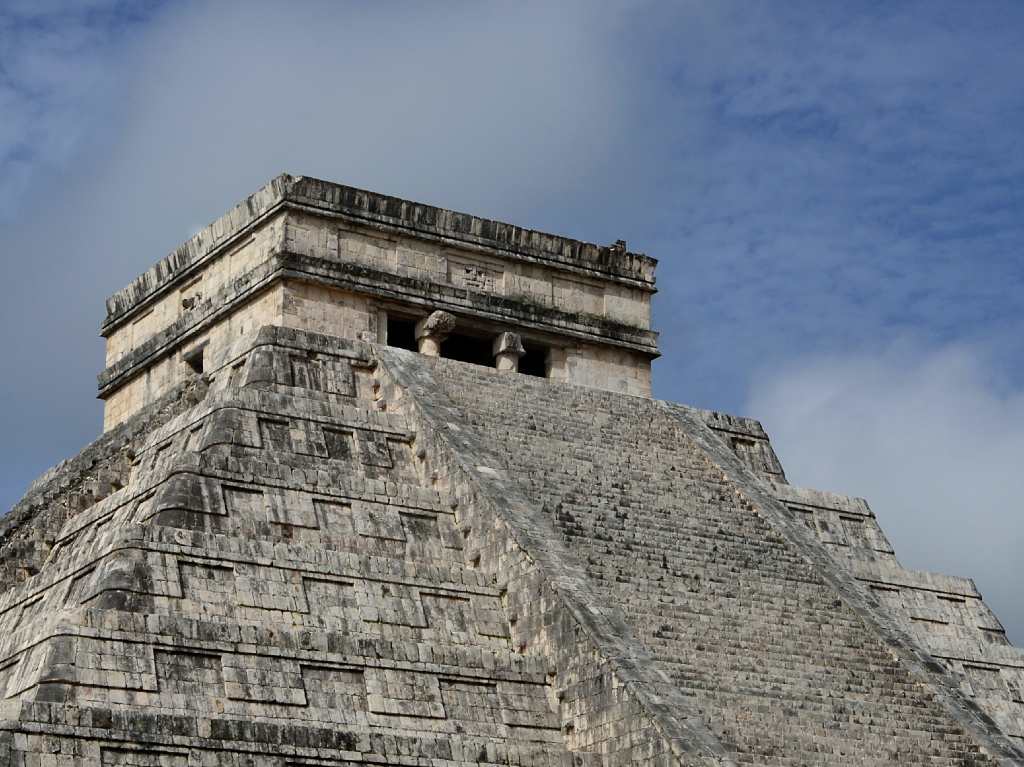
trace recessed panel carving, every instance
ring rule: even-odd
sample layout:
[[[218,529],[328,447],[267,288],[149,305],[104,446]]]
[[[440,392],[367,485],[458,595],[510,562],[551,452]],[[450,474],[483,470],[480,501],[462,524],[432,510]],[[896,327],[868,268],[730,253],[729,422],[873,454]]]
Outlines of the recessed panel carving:
[[[351,504],[319,499],[314,499],[313,503],[322,537],[328,540],[344,541],[353,539],[356,534],[356,529]]]
[[[160,750],[148,750],[129,748],[101,747],[101,767],[189,767],[188,754],[180,751]]]
[[[393,468],[394,465],[388,440],[383,433],[362,430],[355,432],[361,462],[366,466],[385,468]]]
[[[401,515],[397,510],[391,507],[373,503],[359,503],[354,509],[354,521],[356,532],[363,536],[394,541],[405,542],[407,538]]]
[[[161,693],[181,696],[178,700],[185,705],[191,706],[210,697],[224,696],[223,673],[220,655],[195,652],[157,649],[154,654],[158,688]]]
[[[437,517],[433,515],[424,515],[402,512],[400,518],[406,541],[406,556],[411,559],[420,560],[434,560],[444,558],[445,550],[441,537]]]
[[[559,716],[553,709],[545,685],[500,681],[497,688],[504,722],[510,726],[557,730],[559,726]]]
[[[303,665],[301,671],[308,706],[337,710],[341,712],[362,712],[367,710],[366,691],[363,670]],[[344,717],[353,721],[357,717]]]
[[[87,596],[92,596],[90,589],[95,571],[93,568],[74,577],[69,586],[65,599],[65,605],[68,607],[75,607],[81,604],[85,600]]]
[[[8,683],[15,673],[18,665],[18,659],[6,661],[0,666],[0,700],[6,699],[7,695]]]
[[[293,661],[277,658],[248,655],[226,655],[223,659],[223,673],[225,693],[229,699],[292,706],[304,706],[307,702],[300,667]]]
[[[434,675],[395,669],[377,669],[374,674],[367,676],[368,710],[376,714],[439,719],[446,716],[438,680]]]
[[[329,628],[336,627],[345,627],[349,622],[361,620],[355,585],[351,582],[308,577],[303,577],[302,582],[306,600],[310,613],[318,624]]]
[[[194,601],[204,613],[223,613],[236,603],[236,583],[235,572],[233,567],[206,562],[186,561],[179,561],[178,566],[182,598]]]
[[[39,616],[43,610],[46,594],[44,593],[24,601],[19,608],[14,608],[18,611],[16,617],[12,622],[11,630],[15,630],[21,628]]]
[[[475,618],[470,598],[452,595],[438,594],[421,594],[421,600],[426,621],[430,628],[456,639],[461,638],[464,642],[467,635],[476,633]]]
[[[291,452],[292,446],[288,422],[279,420],[259,419],[259,430],[263,449],[281,452]]]
[[[504,271],[500,266],[462,256],[447,256],[448,279],[451,284],[474,291],[500,294],[504,293]]]
[[[348,461],[353,459],[355,454],[355,445],[353,432],[339,429],[323,428],[323,437],[327,453],[327,457],[333,460],[341,460]]]
[[[868,526],[864,518],[843,516],[840,519],[848,544],[854,547],[868,549],[873,548],[873,542],[867,528]]]
[[[262,522],[266,520],[266,507],[262,491],[245,488],[225,486],[223,490],[225,507],[229,515],[239,518]]]
[[[964,670],[975,695],[1004,695],[1007,691],[1007,687],[998,668],[973,665],[964,663]]]
[[[492,726],[499,726],[503,724],[502,710],[495,682],[454,680],[441,680],[440,686],[445,712],[449,718],[466,722],[485,723]]]

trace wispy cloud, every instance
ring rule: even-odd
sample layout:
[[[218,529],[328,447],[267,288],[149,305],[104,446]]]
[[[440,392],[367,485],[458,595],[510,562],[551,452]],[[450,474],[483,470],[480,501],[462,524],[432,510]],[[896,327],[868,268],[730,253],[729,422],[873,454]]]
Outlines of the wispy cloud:
[[[43,178],[50,180],[82,155],[84,142],[98,140],[97,134],[116,130],[116,126],[103,121],[104,111],[92,107],[98,102],[108,102],[117,84],[117,54],[127,32],[151,19],[157,4],[138,0],[81,0],[72,3],[11,0],[0,8],[0,130],[0,222],[11,219]]]
[[[1024,94],[1006,74],[1024,67],[1024,53],[1017,42],[1024,14],[1018,5],[991,3],[965,14],[907,3],[865,5],[715,3],[687,13],[673,26],[674,66],[667,91],[649,98],[675,97],[676,112],[700,123],[668,152],[671,136],[659,136],[664,162],[661,185],[670,204],[662,206],[655,249],[663,259],[661,280],[679,299],[660,315],[667,349],[674,357],[697,356],[701,371],[684,380],[692,395],[711,405],[724,394],[729,402],[739,401],[750,377],[734,371],[772,360],[781,364],[796,351],[879,344],[894,333],[912,330],[928,343],[982,337],[1007,329],[1006,363],[1019,371],[1024,363],[1020,335],[1022,316],[1014,297],[1024,285],[1024,154],[1019,127],[1024,123]],[[661,135],[681,120],[665,120]]]

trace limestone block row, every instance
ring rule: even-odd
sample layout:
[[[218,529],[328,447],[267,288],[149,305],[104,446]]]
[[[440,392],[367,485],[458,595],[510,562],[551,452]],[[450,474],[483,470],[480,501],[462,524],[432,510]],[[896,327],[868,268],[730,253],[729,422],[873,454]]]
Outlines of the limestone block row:
[[[461,550],[462,542],[451,511],[440,512],[409,503],[398,495],[393,502],[381,503],[347,495],[329,495],[288,488],[260,486],[249,483],[225,481],[190,473],[175,474],[154,494],[140,500],[131,516],[131,522],[228,533],[267,533],[267,537],[323,545],[410,560],[442,560]]]
[[[427,242],[417,237],[409,237],[350,226],[331,227],[327,221],[310,216],[293,216],[288,219],[285,232],[285,246],[288,251],[315,257],[365,265],[387,273],[427,283],[444,284],[485,294],[522,298],[570,313],[607,317],[614,321],[648,328],[649,321],[649,297],[641,289],[531,264],[510,262],[500,258]]]
[[[165,612],[145,616],[101,609],[89,609],[84,612],[75,630],[78,635],[146,645],[151,644],[173,648],[187,647],[196,652],[287,657],[305,665],[324,663],[335,666],[378,668],[400,668],[486,682],[498,680],[543,686],[547,681],[547,667],[542,656],[517,653],[506,647],[453,643],[442,638],[392,639],[367,633],[348,632],[345,627],[317,628],[283,624],[227,622],[199,615]]]
[[[872,561],[895,562],[893,548],[866,503],[861,499],[849,498],[830,493],[826,494],[774,482],[773,487],[776,496],[785,504],[786,508],[836,554]]]
[[[169,567],[164,573],[154,567],[151,578],[155,586],[165,583],[168,597],[179,598],[187,602],[175,610],[195,615],[231,617],[268,621],[271,617],[237,608],[249,608],[290,613],[283,618],[300,625],[349,628],[354,632],[368,632],[367,624],[389,624],[424,630],[441,641],[469,641],[490,645],[490,639],[507,640],[507,625],[496,597],[434,588],[429,590],[395,582],[336,576],[236,562],[214,564],[209,561],[177,558],[177,568]]]
[[[298,549],[287,559],[288,567],[274,567],[262,556],[255,560],[237,548],[210,559],[210,547],[201,547],[202,557],[180,553],[144,553],[137,549],[114,550],[96,564],[12,607],[3,616],[4,626],[10,628],[0,643],[0,656],[7,657],[18,650],[32,635],[19,629],[38,632],[60,620],[64,610],[74,609],[105,593],[108,598],[119,591],[130,594],[137,605],[145,598],[149,608],[224,619],[341,628],[360,633],[382,632],[390,636],[420,636],[438,641],[504,646],[508,636],[506,620],[496,595],[481,592],[476,578],[469,581],[472,592],[458,581],[451,586],[450,570],[443,575],[435,568],[421,572],[416,586],[416,570],[373,569],[369,580],[358,560],[326,567],[323,558],[302,566]],[[381,579],[396,576],[413,576],[412,582]],[[132,546],[152,546],[143,540],[133,540]],[[173,545],[174,552],[188,550]]]
[[[0,699],[17,696],[36,688],[34,700],[55,700],[54,695],[69,696],[80,705],[97,704],[138,707],[153,711],[171,711],[272,717],[289,715],[281,707],[299,707],[324,710],[303,714],[303,718],[364,726],[385,723],[377,717],[406,717],[453,720],[497,726],[558,730],[543,684],[484,678],[442,676],[422,668],[346,665],[321,660],[305,661],[287,657],[217,651],[200,647],[156,647],[143,643],[126,643],[81,636],[63,636],[47,640],[26,652],[17,664],[0,667]],[[266,704],[254,710],[248,704]]]
[[[397,559],[389,555],[379,555],[358,545],[347,549],[340,546],[325,546],[317,542],[308,543],[277,539],[262,539],[197,530],[168,527],[132,528],[124,533],[130,536],[134,547],[185,558],[212,559],[228,565],[234,562],[245,562],[266,565],[274,564],[286,569],[301,571],[310,575],[326,575],[407,583],[428,589],[437,588],[491,594],[495,593],[495,587],[491,579],[478,568],[455,561]],[[159,562],[149,561],[149,567],[165,567]]]
[[[502,767],[569,767],[596,764],[577,759],[546,742],[504,741],[481,735],[442,734],[413,736],[369,733],[333,725],[329,727],[291,727],[278,723],[262,723],[257,729],[242,720],[211,719],[200,736],[196,721],[172,716],[148,717],[140,714],[92,708],[83,710],[84,718],[112,722],[122,740],[100,740],[75,737],[67,734],[15,734],[0,756],[12,767],[358,767],[364,765],[394,764],[409,767],[467,767],[471,765]],[[34,703],[27,715],[42,720],[45,727],[58,711],[53,704]],[[162,730],[175,733],[175,744],[148,742]],[[209,738],[213,734],[228,747],[222,748]]]

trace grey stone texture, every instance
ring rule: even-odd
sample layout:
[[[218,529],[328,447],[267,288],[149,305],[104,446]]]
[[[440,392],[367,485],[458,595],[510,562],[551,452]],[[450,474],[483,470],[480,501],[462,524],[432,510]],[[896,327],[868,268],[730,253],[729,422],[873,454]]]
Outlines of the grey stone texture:
[[[650,301],[654,291],[655,259],[625,250],[624,245],[600,246],[306,177],[282,175],[203,230],[107,301],[107,315],[100,331],[107,341],[106,367],[99,376],[100,396],[105,400],[105,428],[111,428],[164,394],[188,369],[180,363],[205,345],[208,358],[220,360],[236,338],[269,323],[376,342],[387,342],[387,316],[396,311],[418,321],[439,310],[457,316],[460,323],[497,334],[504,331],[528,332],[533,342],[558,347],[549,365],[558,379],[637,394],[650,393],[650,360],[658,355],[657,335],[650,327]],[[436,352],[437,337],[428,335],[421,338]]]
[[[350,338],[272,323],[234,333],[204,365],[148,403],[132,407],[93,444],[40,478],[0,525],[0,765],[18,767],[338,767],[345,765],[580,767],[631,765],[1024,765],[1024,661],[970,580],[903,569],[866,501],[790,485],[761,425],[752,420],[514,371],[527,346],[511,318],[483,349],[512,359],[489,368]],[[653,285],[652,261],[626,253],[624,243],[602,249],[435,209],[289,177],[275,182],[217,224],[226,235],[299,192],[332,206],[521,247],[530,258],[588,260]],[[140,309],[211,251],[207,231],[112,300],[108,322]],[[151,373],[160,364],[144,341],[125,357]],[[205,301],[191,282],[180,291],[191,308]],[[465,313],[454,318],[460,331],[480,318]],[[181,335],[190,361],[201,348]]]

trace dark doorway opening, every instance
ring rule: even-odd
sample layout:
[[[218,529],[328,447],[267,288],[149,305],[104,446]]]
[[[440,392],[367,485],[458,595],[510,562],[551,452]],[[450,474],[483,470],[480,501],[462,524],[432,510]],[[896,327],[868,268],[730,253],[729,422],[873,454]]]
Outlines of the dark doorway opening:
[[[183,360],[193,373],[201,376],[204,372],[205,345],[187,352],[183,356]]]
[[[419,350],[415,335],[415,329],[416,321],[408,318],[387,315],[386,342],[389,346],[415,351]]]
[[[451,334],[441,343],[441,356],[448,359],[489,367],[494,367],[494,359],[492,351],[493,339],[456,334]]]
[[[532,342],[524,341],[525,354],[519,358],[519,373],[539,377],[548,377],[548,364],[549,348]]]

